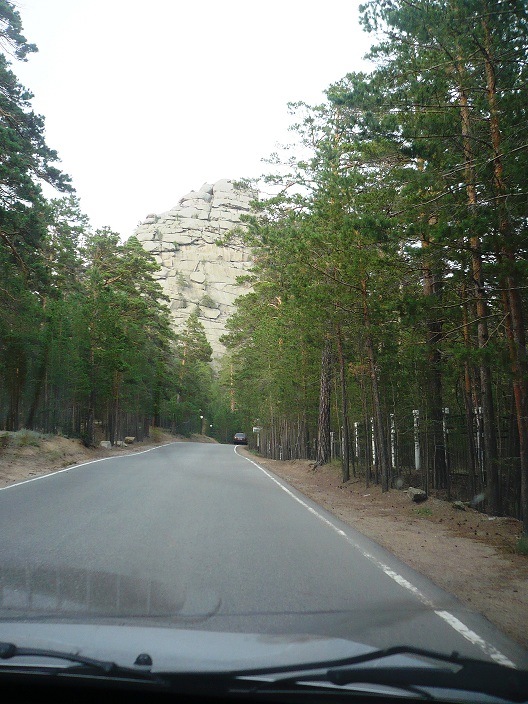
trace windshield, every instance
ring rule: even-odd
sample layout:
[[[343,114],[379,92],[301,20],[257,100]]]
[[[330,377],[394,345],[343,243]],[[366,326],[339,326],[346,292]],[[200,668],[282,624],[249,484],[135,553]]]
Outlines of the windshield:
[[[525,95],[528,9],[521,3],[402,1],[330,4],[323,14],[301,3],[272,3],[251,15],[247,4],[231,1],[180,10],[157,0],[140,11],[127,2],[103,3],[0,3],[0,122],[3,155],[0,172],[0,643],[66,652],[134,668],[140,654],[154,671],[229,671],[331,661],[402,646],[403,663],[423,649],[521,670],[528,669],[528,375],[527,108]]]

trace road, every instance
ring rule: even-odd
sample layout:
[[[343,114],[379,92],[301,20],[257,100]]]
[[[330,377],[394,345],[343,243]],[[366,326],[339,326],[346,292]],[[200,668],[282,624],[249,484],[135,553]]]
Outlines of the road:
[[[3,580],[1,609],[84,611],[114,616],[135,615],[148,622],[159,616],[178,625],[200,629],[267,633],[311,633],[349,638],[378,647],[401,644],[452,651],[528,667],[528,654],[487,622],[375,544],[227,445],[191,443],[173,443],[155,449],[85,464],[0,490],[0,562]]]

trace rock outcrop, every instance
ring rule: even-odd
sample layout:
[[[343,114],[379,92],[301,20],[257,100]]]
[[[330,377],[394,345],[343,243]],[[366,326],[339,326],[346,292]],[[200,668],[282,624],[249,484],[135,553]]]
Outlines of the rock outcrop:
[[[251,266],[250,251],[236,238],[229,246],[217,245],[217,240],[228,232],[241,225],[240,215],[250,212],[250,203],[257,195],[252,191],[238,186],[231,180],[224,179],[212,184],[205,183],[198,191],[192,191],[180,199],[178,204],[170,210],[159,215],[153,214],[147,216],[134,233],[147,251],[153,255],[161,267],[158,277],[164,291],[170,300],[170,307],[176,331],[181,330],[188,316],[198,307],[200,319],[204,326],[207,338],[213,349],[213,359],[217,359],[226,351],[219,339],[225,331],[226,320],[234,310],[235,298],[249,291],[249,285],[237,283],[237,278],[245,274]]]

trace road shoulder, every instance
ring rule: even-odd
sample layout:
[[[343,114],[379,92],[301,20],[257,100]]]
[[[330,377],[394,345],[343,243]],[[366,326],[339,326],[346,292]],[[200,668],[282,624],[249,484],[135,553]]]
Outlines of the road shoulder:
[[[405,491],[393,490],[384,494],[376,484],[366,488],[363,480],[352,480],[342,484],[339,467],[329,465],[313,470],[311,462],[303,460],[281,461],[266,459],[256,455],[247,448],[238,448],[238,452],[269,470],[341,520],[377,542],[407,564],[481,614],[518,644],[528,648],[527,618],[528,610],[528,557],[516,554],[513,550],[521,531],[521,522],[514,519],[488,516],[470,508],[454,508],[452,503],[429,497],[423,504],[413,503]]]

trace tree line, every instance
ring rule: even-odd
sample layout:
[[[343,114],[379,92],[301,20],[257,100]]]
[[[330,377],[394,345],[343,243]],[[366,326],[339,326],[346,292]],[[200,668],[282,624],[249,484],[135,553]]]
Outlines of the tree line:
[[[250,184],[261,192],[242,235],[253,251],[252,292],[240,298],[224,340],[229,351],[217,376],[210,367],[211,353],[197,310],[177,335],[172,328],[168,303],[158,282],[156,264],[133,236],[125,242],[108,227],[93,231],[78,202],[70,177],[57,168],[58,156],[44,141],[44,119],[32,112],[30,92],[18,83],[10,61],[24,61],[37,48],[26,41],[14,2],[0,1],[0,136],[0,430],[24,428],[75,435],[90,445],[101,437],[115,441],[129,434],[142,439],[153,425],[188,434],[209,428],[219,440],[228,440],[235,430],[246,429],[260,451],[277,458],[310,457],[316,467],[339,457],[343,481],[356,473],[388,490],[406,479],[442,495],[468,499],[489,513],[521,516],[528,531],[528,364],[526,354],[527,261],[527,4],[513,0],[388,0],[367,2],[359,8],[363,29],[374,36],[371,71],[351,73],[327,88],[322,105],[292,104],[294,146],[270,158],[270,171]],[[44,181],[61,195],[52,201],[43,196]]]
[[[257,426],[260,450],[274,457],[312,457],[315,467],[341,457],[343,481],[360,472],[386,490],[400,484],[404,475],[438,494],[469,499],[489,513],[521,516],[528,532],[528,371],[526,337],[528,248],[528,120],[527,105],[528,9],[525,2],[473,0],[375,0],[360,6],[362,28],[373,35],[372,70],[349,74],[327,88],[322,105],[291,104],[293,146],[270,157],[270,171],[252,182],[264,194],[254,205],[256,213],[247,219],[246,243],[254,249],[253,292],[240,299],[225,338],[232,364],[237,369],[236,402],[248,429]]]
[[[31,106],[32,94],[19,83],[12,69],[12,60],[25,61],[37,48],[23,36],[22,20],[13,2],[0,1],[0,149],[0,429],[11,432],[23,428],[81,438],[87,446],[104,439],[113,443],[130,435],[142,441],[153,427],[161,426],[186,435],[202,431],[205,417],[221,437],[232,433],[235,420],[224,410],[229,398],[215,382],[210,364],[212,351],[199,318],[196,310],[177,336],[173,330],[167,300],[156,277],[158,266],[134,236],[124,242],[119,234],[106,227],[94,231],[82,210],[70,177],[58,168],[58,154],[46,145],[44,118],[35,114]],[[47,182],[60,196],[52,200],[44,197],[43,186]]]

